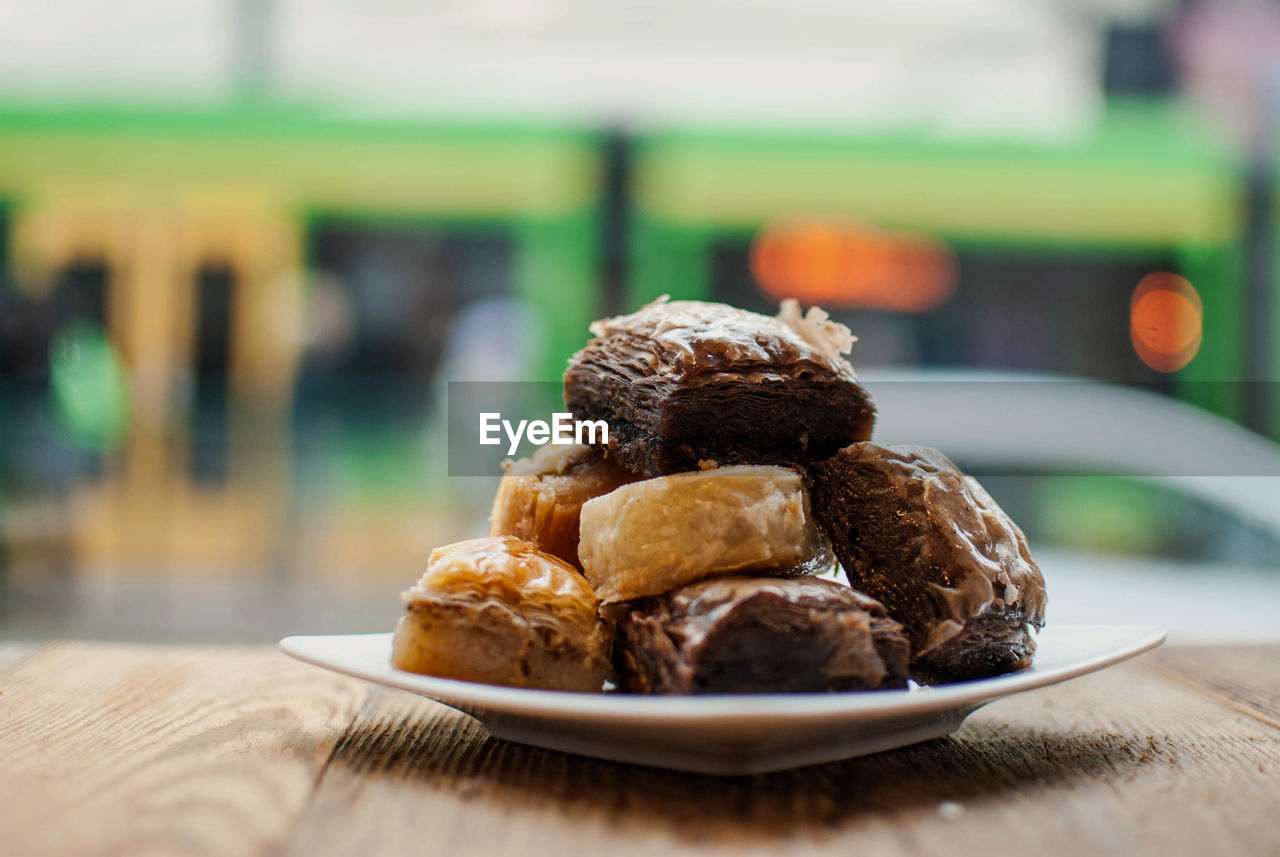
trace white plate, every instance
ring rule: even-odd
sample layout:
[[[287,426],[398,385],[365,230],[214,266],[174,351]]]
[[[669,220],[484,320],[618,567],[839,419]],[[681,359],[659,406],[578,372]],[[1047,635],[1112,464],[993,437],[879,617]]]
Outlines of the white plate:
[[[671,697],[576,693],[510,688],[425,676],[393,669],[389,664],[391,634],[293,636],[280,641],[281,650],[294,658],[351,676],[424,695],[474,717],[495,737],[535,746],[618,761],[713,774],[750,774],[833,761],[895,748],[949,734],[975,709],[998,698],[1068,680],[1106,667],[1161,645],[1166,632],[1146,626],[1056,625],[1041,631],[1034,666],[1009,675],[945,686],[859,693],[734,695]]]

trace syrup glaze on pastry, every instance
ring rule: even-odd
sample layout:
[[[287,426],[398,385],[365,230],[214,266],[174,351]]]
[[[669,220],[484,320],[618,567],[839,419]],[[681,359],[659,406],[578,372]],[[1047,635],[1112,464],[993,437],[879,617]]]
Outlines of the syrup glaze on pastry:
[[[578,554],[580,513],[583,503],[638,478],[614,463],[606,461],[599,450],[587,445],[549,445],[541,448],[529,458],[506,463],[504,475],[495,498],[490,517],[490,536],[510,535],[533,543],[541,550],[580,568]]]
[[[572,358],[565,376],[566,402],[577,419],[604,420],[609,424],[608,456],[630,470],[652,476],[694,469],[704,460],[723,465],[765,463],[802,464],[827,457],[851,442],[870,438],[875,409],[844,355],[855,341],[848,329],[829,320],[825,312],[815,307],[802,317],[795,301],[784,301],[779,317],[769,317],[720,304],[691,301],[667,301],[664,297],[632,314],[595,322],[590,329],[597,336]]]
[[[629,692],[662,694],[816,692],[906,687],[908,644],[898,623],[887,617],[884,606],[840,583],[808,577],[785,579],[731,575],[702,581],[659,596],[620,606],[614,657],[618,687]]]
[[[608,673],[608,633],[598,616],[596,600],[588,584],[573,567],[525,542],[511,537],[490,537],[456,543],[434,550],[419,582],[401,596],[407,607],[393,638],[392,664],[397,668],[435,676],[511,686],[599,692]]]
[[[814,510],[853,586],[882,601],[893,617],[904,624],[912,643],[912,676],[927,682],[966,680],[999,674],[1029,665],[1036,646],[1030,629],[1043,626],[1046,597],[1043,578],[1023,534],[975,479],[960,472],[944,455],[931,448],[858,443],[811,469]]]
[[[711,575],[768,570],[781,575],[816,571],[833,564],[830,549],[816,527],[799,472],[778,466],[737,466],[676,474],[631,483],[583,504],[579,555],[585,575],[602,602],[609,603],[660,593]]]

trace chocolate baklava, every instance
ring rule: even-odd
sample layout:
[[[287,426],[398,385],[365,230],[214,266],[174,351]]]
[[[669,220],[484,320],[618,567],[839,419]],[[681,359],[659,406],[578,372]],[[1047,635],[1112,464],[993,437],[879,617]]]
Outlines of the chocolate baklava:
[[[578,420],[604,420],[609,425],[607,455],[629,470],[653,476],[691,470],[706,460],[722,465],[763,463],[802,464],[824,459],[849,443],[871,438],[874,406],[845,357],[855,339],[846,328],[829,320],[826,313],[815,307],[802,316],[795,300],[784,301],[779,316],[769,317],[721,304],[692,301],[667,301],[664,297],[632,314],[595,322],[590,329],[597,336],[572,358],[565,376],[566,403]]]
[[[712,578],[614,609],[620,613],[614,655],[618,687],[629,692],[664,694],[819,692],[906,687],[909,646],[899,624],[888,617],[882,604],[839,583],[807,577],[786,579],[746,576]]]
[[[1036,647],[1032,629],[1042,627],[1046,598],[1043,578],[1023,534],[975,479],[962,473],[941,452],[925,447],[858,443],[811,469],[813,507],[852,586],[883,602],[892,616],[903,624],[912,643],[912,675],[925,683],[989,677],[1029,665]]]

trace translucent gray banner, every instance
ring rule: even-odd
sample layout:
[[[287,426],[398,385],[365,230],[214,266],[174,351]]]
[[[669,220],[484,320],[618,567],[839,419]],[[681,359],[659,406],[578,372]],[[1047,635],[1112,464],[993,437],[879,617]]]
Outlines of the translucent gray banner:
[[[1105,474],[1151,477],[1235,477],[1280,476],[1280,445],[1192,402],[1240,403],[1272,386],[1248,382],[1205,382],[1179,385],[1176,396],[1162,388],[1040,378],[990,380],[978,377],[924,378],[883,377],[868,373],[864,379],[878,410],[874,439],[885,444],[911,443],[937,447],[971,473],[1023,473],[1033,475]],[[563,402],[563,387],[557,382],[449,382],[448,387],[448,447],[450,476],[492,476],[500,473],[503,459],[528,456],[559,426],[562,440],[575,432]]]

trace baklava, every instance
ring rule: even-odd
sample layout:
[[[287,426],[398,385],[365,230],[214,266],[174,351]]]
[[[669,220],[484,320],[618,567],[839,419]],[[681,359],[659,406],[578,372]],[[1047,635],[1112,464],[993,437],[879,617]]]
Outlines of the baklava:
[[[797,574],[820,570],[834,562],[829,548],[817,528],[799,472],[778,466],[737,466],[675,474],[631,483],[585,503],[581,511],[579,555],[584,572],[601,602],[612,603],[660,593],[709,576],[751,571],[770,571],[776,574]]]
[[[1022,532],[974,478],[962,474],[943,454],[931,448],[860,443],[811,468],[813,507],[852,586],[883,602],[911,637],[913,676],[924,682],[954,681],[992,676],[1030,665],[1036,645],[1032,630],[1042,627],[1046,598],[1043,578]]]
[[[723,465],[772,463],[800,465],[826,458],[851,442],[869,439],[874,421],[874,406],[845,357],[854,340],[848,329],[832,321],[817,307],[802,316],[796,301],[784,301],[779,316],[770,317],[715,303],[663,299],[627,315],[595,322],[590,329],[597,336],[572,358],[565,376],[566,404],[578,420],[604,420],[609,426],[607,455],[629,470],[653,476],[696,469],[702,461]]]
[[[808,577],[784,579],[749,576],[729,576],[706,580],[621,607],[614,653],[618,686],[628,692],[664,694],[815,692],[866,690],[906,687],[909,643],[881,604],[839,583]]]
[[[393,638],[392,664],[397,668],[433,676],[509,686],[580,691],[600,691],[609,671],[607,626],[600,622],[592,589],[573,567],[526,542],[512,537],[489,537],[460,542],[433,550],[426,571],[416,585],[402,595],[406,608]]]
[[[578,555],[580,511],[583,503],[638,478],[619,466],[604,459],[600,451],[588,445],[549,445],[541,448],[529,458],[507,463],[491,512],[489,535],[494,536],[513,536],[533,543],[541,550],[580,568]]]

